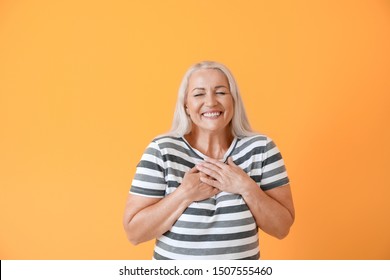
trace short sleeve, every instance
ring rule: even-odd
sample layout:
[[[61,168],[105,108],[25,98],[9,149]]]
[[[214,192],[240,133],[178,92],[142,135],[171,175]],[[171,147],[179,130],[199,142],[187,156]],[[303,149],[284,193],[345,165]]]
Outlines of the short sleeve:
[[[267,137],[266,145],[264,150],[261,167],[262,171],[262,177],[260,183],[261,188],[264,190],[269,190],[273,188],[285,185],[289,183],[289,180],[285,166],[284,161],[280,152],[278,148],[275,144],[273,140]]]
[[[149,144],[144,153],[140,161],[137,166],[134,178],[131,185],[130,192],[132,194],[155,198],[162,198],[165,196],[165,192],[167,185],[166,180],[165,182],[164,167],[163,169],[164,163],[162,157],[161,151],[157,143],[154,141]]]

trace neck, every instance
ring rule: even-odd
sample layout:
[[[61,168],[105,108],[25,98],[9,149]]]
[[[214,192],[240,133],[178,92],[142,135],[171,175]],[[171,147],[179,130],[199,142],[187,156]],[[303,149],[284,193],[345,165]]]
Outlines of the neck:
[[[186,140],[190,143],[190,145],[208,157],[216,159],[221,159],[225,154],[229,148],[234,138],[230,131],[227,133],[226,131],[220,132],[204,132],[193,130],[189,134],[185,135]]]

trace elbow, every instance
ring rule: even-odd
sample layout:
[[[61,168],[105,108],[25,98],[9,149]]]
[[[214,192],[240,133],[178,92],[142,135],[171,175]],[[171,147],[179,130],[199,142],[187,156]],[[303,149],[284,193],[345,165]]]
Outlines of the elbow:
[[[130,234],[130,233],[126,231],[127,238],[130,243],[135,246],[143,242],[144,241],[139,238],[140,237],[133,235],[135,234]]]
[[[285,227],[287,228],[275,228],[263,229],[265,228],[261,229],[266,233],[273,237],[277,238],[277,239],[281,240],[287,237],[289,233],[290,229],[290,227]]]
[[[288,223],[284,225],[280,225],[280,227],[276,230],[274,232],[273,236],[280,240],[281,240],[285,238],[289,235],[290,229],[294,222],[294,219],[290,219],[292,220]]]
[[[291,213],[291,217],[288,222],[287,220],[285,224],[285,225],[279,229],[279,230],[275,235],[275,237],[281,240],[287,237],[293,224],[295,220],[295,213]]]
[[[127,238],[130,243],[135,246],[141,243],[141,241],[137,238],[135,238],[132,236],[127,235]]]
[[[275,237],[280,240],[281,240],[287,237],[289,233],[290,229],[289,228],[287,229],[286,230],[277,232],[274,236]]]
[[[131,244],[135,246],[143,242],[139,236],[138,237],[135,230],[130,228],[129,225],[125,224],[124,225],[124,229],[128,240]]]
[[[281,228],[276,232],[274,236],[280,240],[281,240],[287,237],[290,231],[290,229],[294,221],[294,219],[292,219],[290,224],[286,225],[285,227]]]

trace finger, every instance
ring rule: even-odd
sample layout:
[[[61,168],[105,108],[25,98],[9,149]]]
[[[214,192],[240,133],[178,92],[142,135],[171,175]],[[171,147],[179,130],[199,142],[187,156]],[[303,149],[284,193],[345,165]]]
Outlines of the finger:
[[[197,165],[198,168],[206,168],[214,171],[218,173],[220,173],[222,171],[220,167],[212,163],[204,162],[202,163]]]
[[[196,165],[188,171],[186,172],[189,173],[195,173],[199,172],[199,171]]]
[[[202,177],[212,179],[210,176],[202,172],[199,172],[200,177]]]
[[[221,185],[218,181],[203,177],[202,178],[201,176],[200,181],[215,188],[219,189],[219,188]]]
[[[205,161],[206,163],[210,163],[215,165],[222,169],[225,169],[226,168],[226,164],[224,164],[224,163],[214,159],[210,158],[206,158]]]
[[[215,195],[221,192],[221,190],[217,188],[214,188],[213,193],[213,195]]]
[[[231,166],[237,166],[234,162],[232,158],[233,157],[229,157],[227,162],[229,162],[227,163]]]
[[[222,179],[222,177],[220,173],[219,172],[220,169],[219,169],[211,164],[204,163],[200,165],[198,165],[198,169],[203,173],[210,176],[215,179],[221,181]]]

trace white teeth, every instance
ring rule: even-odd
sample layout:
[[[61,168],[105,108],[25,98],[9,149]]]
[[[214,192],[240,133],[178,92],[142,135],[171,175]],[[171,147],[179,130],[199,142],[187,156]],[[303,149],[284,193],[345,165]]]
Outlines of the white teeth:
[[[212,112],[208,113],[204,113],[203,115],[206,117],[215,117],[220,115],[222,113],[220,112]]]

